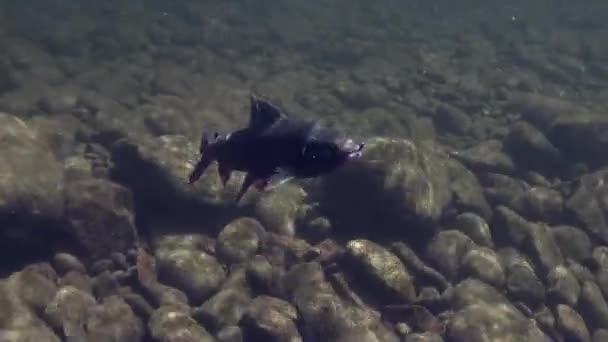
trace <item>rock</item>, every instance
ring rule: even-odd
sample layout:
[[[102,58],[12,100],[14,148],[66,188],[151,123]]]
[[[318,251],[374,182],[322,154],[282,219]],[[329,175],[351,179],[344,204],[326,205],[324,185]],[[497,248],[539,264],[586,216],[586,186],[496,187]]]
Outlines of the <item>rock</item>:
[[[19,297],[23,304],[35,312],[43,311],[46,306],[50,303],[57,291],[57,276],[49,264],[45,263],[33,264],[27,266],[19,272],[14,273],[8,278],[8,282],[13,286],[13,294]]]
[[[347,243],[347,252],[346,254],[357,273],[367,278],[371,284],[378,286],[378,293],[382,293],[386,294],[386,299],[392,298],[392,301],[403,301],[407,303],[412,302],[416,296],[413,278],[397,256],[381,246],[371,241],[370,240],[352,240]]]
[[[240,327],[236,326],[227,326],[219,331],[216,336],[219,342],[243,342],[244,338],[243,333]]]
[[[514,265],[507,269],[506,287],[509,294],[514,300],[519,300],[533,307],[545,302],[545,289],[542,283],[531,268],[523,265]]]
[[[164,305],[155,310],[152,314],[148,323],[148,328],[152,337],[157,341],[173,341],[178,340],[205,342],[214,342],[215,339],[208,333],[206,329],[198,324],[188,313],[183,311],[181,307],[177,307],[170,305]]]
[[[564,202],[562,195],[556,190],[541,186],[529,186],[522,195],[514,204],[516,204],[515,209],[524,216],[529,219],[538,221],[542,221],[550,223],[562,221]]]
[[[532,186],[521,180],[502,175],[494,174],[490,174],[487,178],[485,195],[492,201],[510,208],[527,219],[552,223],[561,221],[563,213],[564,201],[561,194],[556,190],[542,186]]]
[[[130,306],[123,301],[120,297],[114,296],[108,296],[101,303],[88,309],[86,325],[87,329],[87,341],[108,341],[108,340],[120,342],[138,341],[142,339],[144,335],[143,324],[134,314]]]
[[[164,306],[169,305],[175,307],[186,308],[190,309],[188,303],[189,301],[187,295],[183,292],[175,288],[158,283],[157,284],[149,287],[145,288],[146,292],[145,291],[146,296],[150,298],[152,304],[156,307]]]
[[[591,341],[591,337],[584,320],[582,318],[575,310],[568,306],[560,304],[556,309],[557,326],[563,334],[567,341],[580,342],[587,342]]]
[[[0,315],[0,328],[5,335],[6,339],[15,340],[47,341],[52,342],[62,341],[38,316],[21,298],[16,291],[19,290],[24,291],[28,284],[20,282],[17,274],[0,281]]]
[[[534,318],[539,327],[544,331],[549,333],[553,335],[557,334],[555,332],[556,329],[555,324],[556,326],[554,314],[552,313],[550,309],[545,306],[541,306],[534,314]]]
[[[217,290],[226,276],[225,271],[213,256],[202,251],[192,248],[171,248],[171,246],[161,246],[154,252],[157,260],[159,279],[162,283],[175,287],[185,292],[192,303],[201,303]]]
[[[144,297],[139,294],[135,293],[126,293],[122,295],[123,300],[130,306],[135,314],[143,320],[147,322],[154,310],[152,306]]]
[[[608,184],[608,169],[602,169],[596,172],[582,176],[577,183],[573,193],[566,201],[566,207],[571,214],[574,215],[588,233],[594,237],[601,239],[604,243],[608,243]]]
[[[446,103],[442,103],[437,107],[433,118],[435,123],[435,126],[446,131],[460,135],[467,134],[471,127],[471,118],[462,110],[456,107]]]
[[[500,304],[510,304],[507,298],[492,286],[480,280],[474,278],[470,278],[462,281],[452,288],[447,291],[443,294],[446,299],[453,310],[460,310],[465,308],[470,305],[479,304],[495,305]]]
[[[66,286],[70,286],[75,288],[86,293],[91,294],[93,293],[93,284],[91,279],[85,274],[75,271],[70,271],[59,279],[58,285],[62,287]]]
[[[111,253],[110,258],[113,263],[116,267],[117,269],[124,270],[128,270],[130,266],[129,262],[126,255],[120,252],[113,252],[115,253]]]
[[[530,231],[533,229],[533,224],[529,222],[512,210],[505,206],[499,205],[495,211],[495,223],[493,226],[493,232],[499,241],[507,241],[516,247],[522,247],[523,244],[526,237],[530,235]]]
[[[418,284],[423,284],[427,281],[438,287],[442,290],[446,289],[449,285],[449,283],[443,275],[431,267],[425,264],[407,244],[400,242],[391,243],[391,250],[405,265],[407,269],[414,273],[414,277],[422,281]]]
[[[583,317],[588,324],[590,328],[594,329],[599,328],[608,328],[608,306],[598,286],[594,283],[590,281],[587,281],[582,284],[581,293],[579,300],[579,308]]]
[[[483,188],[474,174],[455,159],[448,159],[448,170],[450,181],[450,188],[453,194],[452,205],[459,211],[471,211],[481,216],[486,219],[490,219],[492,215],[492,211],[485,197]]]
[[[485,247],[474,247],[467,252],[462,259],[461,264],[461,278],[474,277],[486,282],[498,288],[502,288],[505,281],[505,273],[502,266],[499,261],[497,256],[493,250]]]
[[[530,124],[524,121],[520,121],[511,126],[508,136],[506,138],[505,145],[513,158],[521,168],[539,170],[543,171],[549,174],[555,174],[561,162],[561,155],[559,150],[547,139],[543,133]]]
[[[592,256],[593,258],[601,268],[608,268],[608,246],[598,246],[593,249]]]
[[[287,184],[268,192],[262,193],[260,197],[255,204],[255,212],[260,221],[267,230],[279,234],[290,236],[295,236],[295,225],[300,207],[304,204],[307,194],[302,188],[294,184]]]
[[[1,163],[0,172],[3,176],[0,180],[0,214],[5,215],[9,214],[13,215],[18,214],[24,215],[29,220],[57,220],[63,213],[63,167],[50,148],[39,134],[25,122],[18,118],[6,113],[0,113],[0,138],[3,142],[0,152],[1,159],[13,162]]]
[[[493,172],[511,174],[515,170],[515,166],[512,160],[503,150],[503,146],[501,142],[497,140],[488,140],[468,149],[462,151],[454,152],[451,155],[475,172],[485,173],[486,172]]]
[[[57,271],[59,275],[63,275],[71,271],[80,272],[78,273],[86,274],[86,268],[78,258],[70,254],[66,253],[56,253],[53,258],[53,268]]]
[[[164,212],[168,210],[183,211],[193,207],[199,212],[207,206],[233,202],[242,179],[238,174],[234,174],[224,190],[217,172],[217,166],[214,162],[194,186],[187,184],[186,179],[188,174],[194,167],[192,156],[198,155],[198,148],[184,136],[176,135],[166,135],[157,137],[142,137],[137,140],[129,139],[118,140],[112,147],[112,155],[115,162],[114,175],[124,184],[128,184],[136,196],[141,193],[142,204],[152,208],[163,208]],[[148,184],[156,184],[152,189]]]
[[[554,303],[566,304],[574,308],[578,302],[578,301],[581,290],[579,283],[575,276],[565,266],[559,265],[549,272],[547,277],[548,295],[552,298]]]
[[[246,311],[251,299],[247,293],[244,293],[241,289],[229,288],[220,291],[213,296],[200,307],[195,309],[193,313],[194,318],[201,322],[205,322],[205,325],[215,330],[219,330],[225,327],[237,325]]]
[[[593,332],[592,342],[600,342],[607,341],[608,339],[608,329],[598,329]]]
[[[510,99],[507,107],[521,113],[523,118],[539,128],[543,131],[548,131],[557,117],[564,116],[573,115],[586,110],[564,99],[542,95],[534,93],[515,93]]]
[[[425,255],[427,259],[435,265],[436,265],[441,273],[451,280],[457,279],[462,257],[472,248],[475,246],[474,242],[460,231],[454,230],[445,230],[438,233],[430,242],[426,247]]]
[[[431,332],[427,332],[423,333],[416,333],[408,334],[405,338],[405,342],[443,342],[441,335]]]
[[[114,277],[112,273],[108,271],[104,271],[96,276],[93,280],[93,292],[96,298],[103,298],[114,295],[118,295],[120,287],[118,280]]]
[[[595,277],[593,273],[586,267],[575,261],[571,259],[566,261],[566,265],[570,271],[578,280],[581,284],[588,281],[591,282],[595,282]]]
[[[608,269],[604,268],[601,268],[597,270],[595,275],[597,283],[605,297],[607,296],[608,290]]]
[[[295,323],[297,319],[297,312],[295,308],[287,302],[280,299],[266,296],[259,296],[252,301],[246,311],[242,321],[243,329],[243,333],[245,340],[260,341],[294,342],[303,341],[299,333]]]
[[[468,212],[465,212],[456,216],[454,222],[449,225],[449,229],[455,229],[460,231],[467,235],[474,243],[480,246],[492,248],[494,245],[491,232],[488,223],[481,217],[476,214]]]
[[[446,334],[447,339],[451,341],[466,341],[475,342],[506,341],[510,340],[517,341],[551,341],[543,332],[518,311],[508,304],[474,304],[468,306],[454,314],[448,324]]]
[[[224,227],[218,236],[216,250],[218,257],[229,263],[243,262],[251,258],[258,250],[261,238],[265,232],[264,228],[256,219],[245,217],[234,220]]]
[[[524,243],[524,248],[530,256],[535,264],[536,268],[542,275],[546,275],[551,270],[564,261],[559,248],[549,227],[544,224],[533,224],[531,229],[529,231],[529,235]]]
[[[273,283],[275,279],[275,270],[273,269],[273,265],[269,262],[267,258],[261,255],[255,255],[247,264],[246,269],[246,273],[247,279],[251,285],[252,289],[259,292],[265,293],[270,292],[273,287]]]
[[[95,298],[88,294],[70,286],[59,288],[54,298],[46,307],[44,313],[50,323],[56,330],[61,331],[66,337],[81,340],[86,340],[87,334],[84,328],[89,310],[97,305]]]
[[[564,115],[556,118],[552,124],[549,136],[551,140],[567,159],[574,162],[579,161],[584,162],[593,167],[600,167],[606,165],[607,159],[604,152],[608,146],[608,121],[602,114],[588,113],[571,113],[572,115]]]
[[[69,224],[70,235],[74,237],[86,252],[86,256],[95,259],[109,256],[112,252],[126,252],[135,246],[137,235],[135,225],[133,197],[131,193],[127,188],[105,179],[88,179],[71,182],[66,186],[66,217]]]
[[[397,227],[409,227],[399,233],[414,237],[427,236],[434,231],[429,223],[436,222],[451,199],[450,180],[447,165],[448,158],[438,153],[436,147],[430,143],[415,144],[405,139],[373,138],[367,142],[366,149],[362,159],[353,162],[321,180],[319,188],[321,192],[321,206],[336,227],[349,227],[349,230],[368,231],[372,226],[376,230],[393,230]],[[373,205],[380,202],[383,205]],[[356,187],[351,186],[356,183]]]
[[[555,240],[564,258],[570,258],[579,262],[585,260],[591,256],[592,243],[588,235],[583,231],[576,227],[564,225],[554,226],[551,230]]]
[[[311,262],[297,264],[291,267],[282,279],[284,296],[296,305],[298,314],[298,326],[301,327],[300,332],[304,340],[313,340],[321,336],[327,340],[346,341],[352,341],[353,336],[364,336],[363,341],[385,341],[390,342],[399,341],[397,336],[381,324],[378,316],[367,310],[361,308],[341,299],[326,280],[320,264]]]
[[[91,275],[95,276],[105,272],[111,272],[115,270],[115,266],[113,261],[111,259],[107,259],[103,258],[105,259],[100,259],[94,262],[90,267],[90,271]]]

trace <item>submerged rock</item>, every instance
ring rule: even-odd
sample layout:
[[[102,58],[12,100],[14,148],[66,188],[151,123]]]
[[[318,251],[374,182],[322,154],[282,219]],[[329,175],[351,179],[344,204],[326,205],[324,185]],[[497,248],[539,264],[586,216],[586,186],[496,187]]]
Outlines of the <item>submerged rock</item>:
[[[548,294],[555,303],[562,303],[570,306],[575,307],[578,301],[581,291],[581,289],[578,281],[569,269],[561,265],[560,265],[551,270],[547,277]]]
[[[137,234],[135,226],[134,205],[132,195],[129,189],[105,179],[84,179],[68,183],[66,191],[66,217],[69,224],[70,233],[85,251],[88,257],[95,259],[109,256],[114,252],[126,252],[134,247],[137,240]]]
[[[561,162],[561,155],[558,149],[553,146],[543,133],[530,124],[524,121],[521,121],[514,124],[510,129],[509,134],[506,138],[506,146],[512,156],[522,168],[530,168],[543,171],[553,175]]]
[[[602,169],[596,172],[582,176],[578,182],[578,184],[575,188],[573,193],[566,202],[566,207],[578,220],[590,235],[601,239],[604,243],[608,243],[608,169]]]
[[[581,295],[579,301],[579,306],[581,313],[591,329],[601,328],[608,329],[608,305],[601,292],[600,288],[593,282],[587,281],[582,284]]]
[[[296,308],[287,302],[277,298],[265,296],[259,296],[252,301],[245,312],[242,322],[244,329],[243,333],[246,340],[258,341],[281,342],[301,342],[302,338],[296,326],[297,314]]]
[[[172,286],[185,292],[191,303],[201,303],[205,300],[217,290],[226,276],[224,269],[218,262],[215,257],[193,246],[183,245],[172,245],[168,239],[166,242],[160,242],[155,254],[157,259],[159,279],[162,283]]]
[[[458,230],[466,234],[476,245],[492,248],[494,244],[491,231],[488,223],[481,217],[473,213],[466,212],[456,216],[454,222],[449,224],[449,228]]]
[[[462,259],[469,250],[475,246],[474,242],[460,231],[454,230],[446,230],[438,233],[429,243],[426,248],[425,254],[426,258],[436,265],[440,272],[445,275],[448,279],[453,280],[457,279],[458,273],[461,265]]]
[[[146,195],[141,196],[142,203],[154,208],[159,208],[179,210],[189,208],[193,206],[218,205],[233,200],[242,179],[237,173],[224,189],[217,172],[217,165],[213,164],[203,175],[195,187],[187,184],[187,175],[193,168],[198,149],[195,143],[180,135],[165,135],[157,137],[143,137],[136,141],[129,139],[118,140],[113,146],[112,153],[115,163],[114,173],[117,179],[126,184],[132,189],[136,196],[141,193]]]
[[[382,293],[381,297],[389,298],[394,297],[393,301],[399,301],[412,302],[416,296],[413,278],[398,257],[388,250],[377,244],[368,240],[350,240],[347,245],[347,254],[355,270],[364,274],[373,285],[379,286],[378,293]]]
[[[449,322],[446,333],[446,337],[451,341],[483,342],[500,341],[530,341],[547,342],[552,341],[544,333],[529,320],[513,307],[506,304],[473,304],[455,313]]]
[[[445,207],[449,204],[452,194],[450,187],[451,180],[448,171],[448,158],[438,153],[433,145],[427,144],[416,145],[411,141],[400,139],[376,138],[369,141],[362,159],[353,162],[329,176],[322,179],[319,187],[323,197],[321,205],[334,225],[351,229],[366,231],[370,229],[400,230],[409,235],[428,235],[429,230],[426,224],[437,221]]]
[[[505,272],[497,257],[496,253],[491,249],[483,247],[471,248],[464,256],[463,255],[461,268],[462,278],[471,277],[475,277],[492,285],[498,288],[502,287],[505,281]]]
[[[200,307],[194,310],[193,315],[198,321],[205,322],[207,326],[216,330],[229,326],[237,325],[243,316],[251,300],[250,296],[246,292],[241,289],[235,288],[228,288],[220,291],[208,300]]]
[[[255,212],[260,221],[268,231],[280,234],[291,236],[295,235],[296,219],[297,221],[299,212],[308,194],[299,186],[295,184],[285,184],[269,192],[262,193],[255,203]]]
[[[551,231],[560,250],[564,258],[570,258],[579,262],[590,257],[592,252],[592,245],[591,240],[585,232],[578,228],[572,226],[562,225],[552,227]]]
[[[563,334],[565,339],[568,341],[579,342],[587,342],[591,341],[591,337],[584,320],[574,309],[569,306],[560,304],[556,308],[556,316],[557,326]]]
[[[224,227],[218,236],[216,249],[218,256],[228,262],[243,262],[255,255],[260,245],[260,241],[265,233],[264,227],[256,220],[252,218],[245,217],[234,220]]]
[[[29,220],[38,220],[59,219],[63,213],[63,166],[56,157],[51,148],[35,129],[19,118],[6,113],[0,113],[0,139],[3,143],[0,148],[0,156],[5,162],[0,164],[0,211],[0,215],[15,214],[22,214]]]
[[[181,307],[177,307],[170,305],[164,305],[153,312],[148,323],[148,328],[152,337],[157,341],[181,341],[214,342],[213,336],[209,334],[205,328],[200,325],[186,312]]]
[[[515,170],[515,166],[511,158],[503,150],[503,146],[501,142],[497,140],[488,140],[466,150],[455,152],[451,154],[466,166],[477,172],[494,172],[510,174]]]

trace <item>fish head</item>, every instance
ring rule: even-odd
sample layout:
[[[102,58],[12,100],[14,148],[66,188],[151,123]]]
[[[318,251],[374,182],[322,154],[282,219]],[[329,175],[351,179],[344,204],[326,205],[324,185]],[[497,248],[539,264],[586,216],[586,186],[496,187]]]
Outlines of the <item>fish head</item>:
[[[314,136],[307,140],[301,153],[302,163],[309,174],[318,175],[330,172],[346,163],[347,161],[359,158],[361,158],[365,143],[357,143],[351,139],[345,137],[333,130],[328,130],[323,132],[319,132]]]

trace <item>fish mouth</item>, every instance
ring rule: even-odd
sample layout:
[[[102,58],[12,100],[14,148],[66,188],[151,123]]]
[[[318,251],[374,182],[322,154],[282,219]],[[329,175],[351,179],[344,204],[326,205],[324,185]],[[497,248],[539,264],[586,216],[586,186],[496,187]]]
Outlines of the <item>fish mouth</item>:
[[[362,155],[362,151],[365,145],[365,143],[358,143],[360,144],[355,143],[352,139],[348,139],[344,144],[342,147],[342,150],[346,155],[348,159],[353,159],[360,158]]]

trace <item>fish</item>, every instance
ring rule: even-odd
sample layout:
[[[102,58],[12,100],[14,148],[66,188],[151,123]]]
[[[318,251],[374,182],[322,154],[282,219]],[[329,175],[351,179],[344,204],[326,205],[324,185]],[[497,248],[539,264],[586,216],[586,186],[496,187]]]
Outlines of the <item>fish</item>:
[[[202,134],[199,147],[199,158],[188,178],[188,183],[193,185],[213,162],[217,162],[220,180],[225,188],[234,171],[245,172],[245,177],[235,200],[237,204],[252,185],[260,191],[268,191],[294,179],[314,178],[331,173],[349,161],[361,157],[365,142],[356,143],[336,128],[322,125],[320,120],[308,120],[289,115],[283,109],[269,101],[266,97],[251,92],[249,121],[247,127],[228,133]]]

